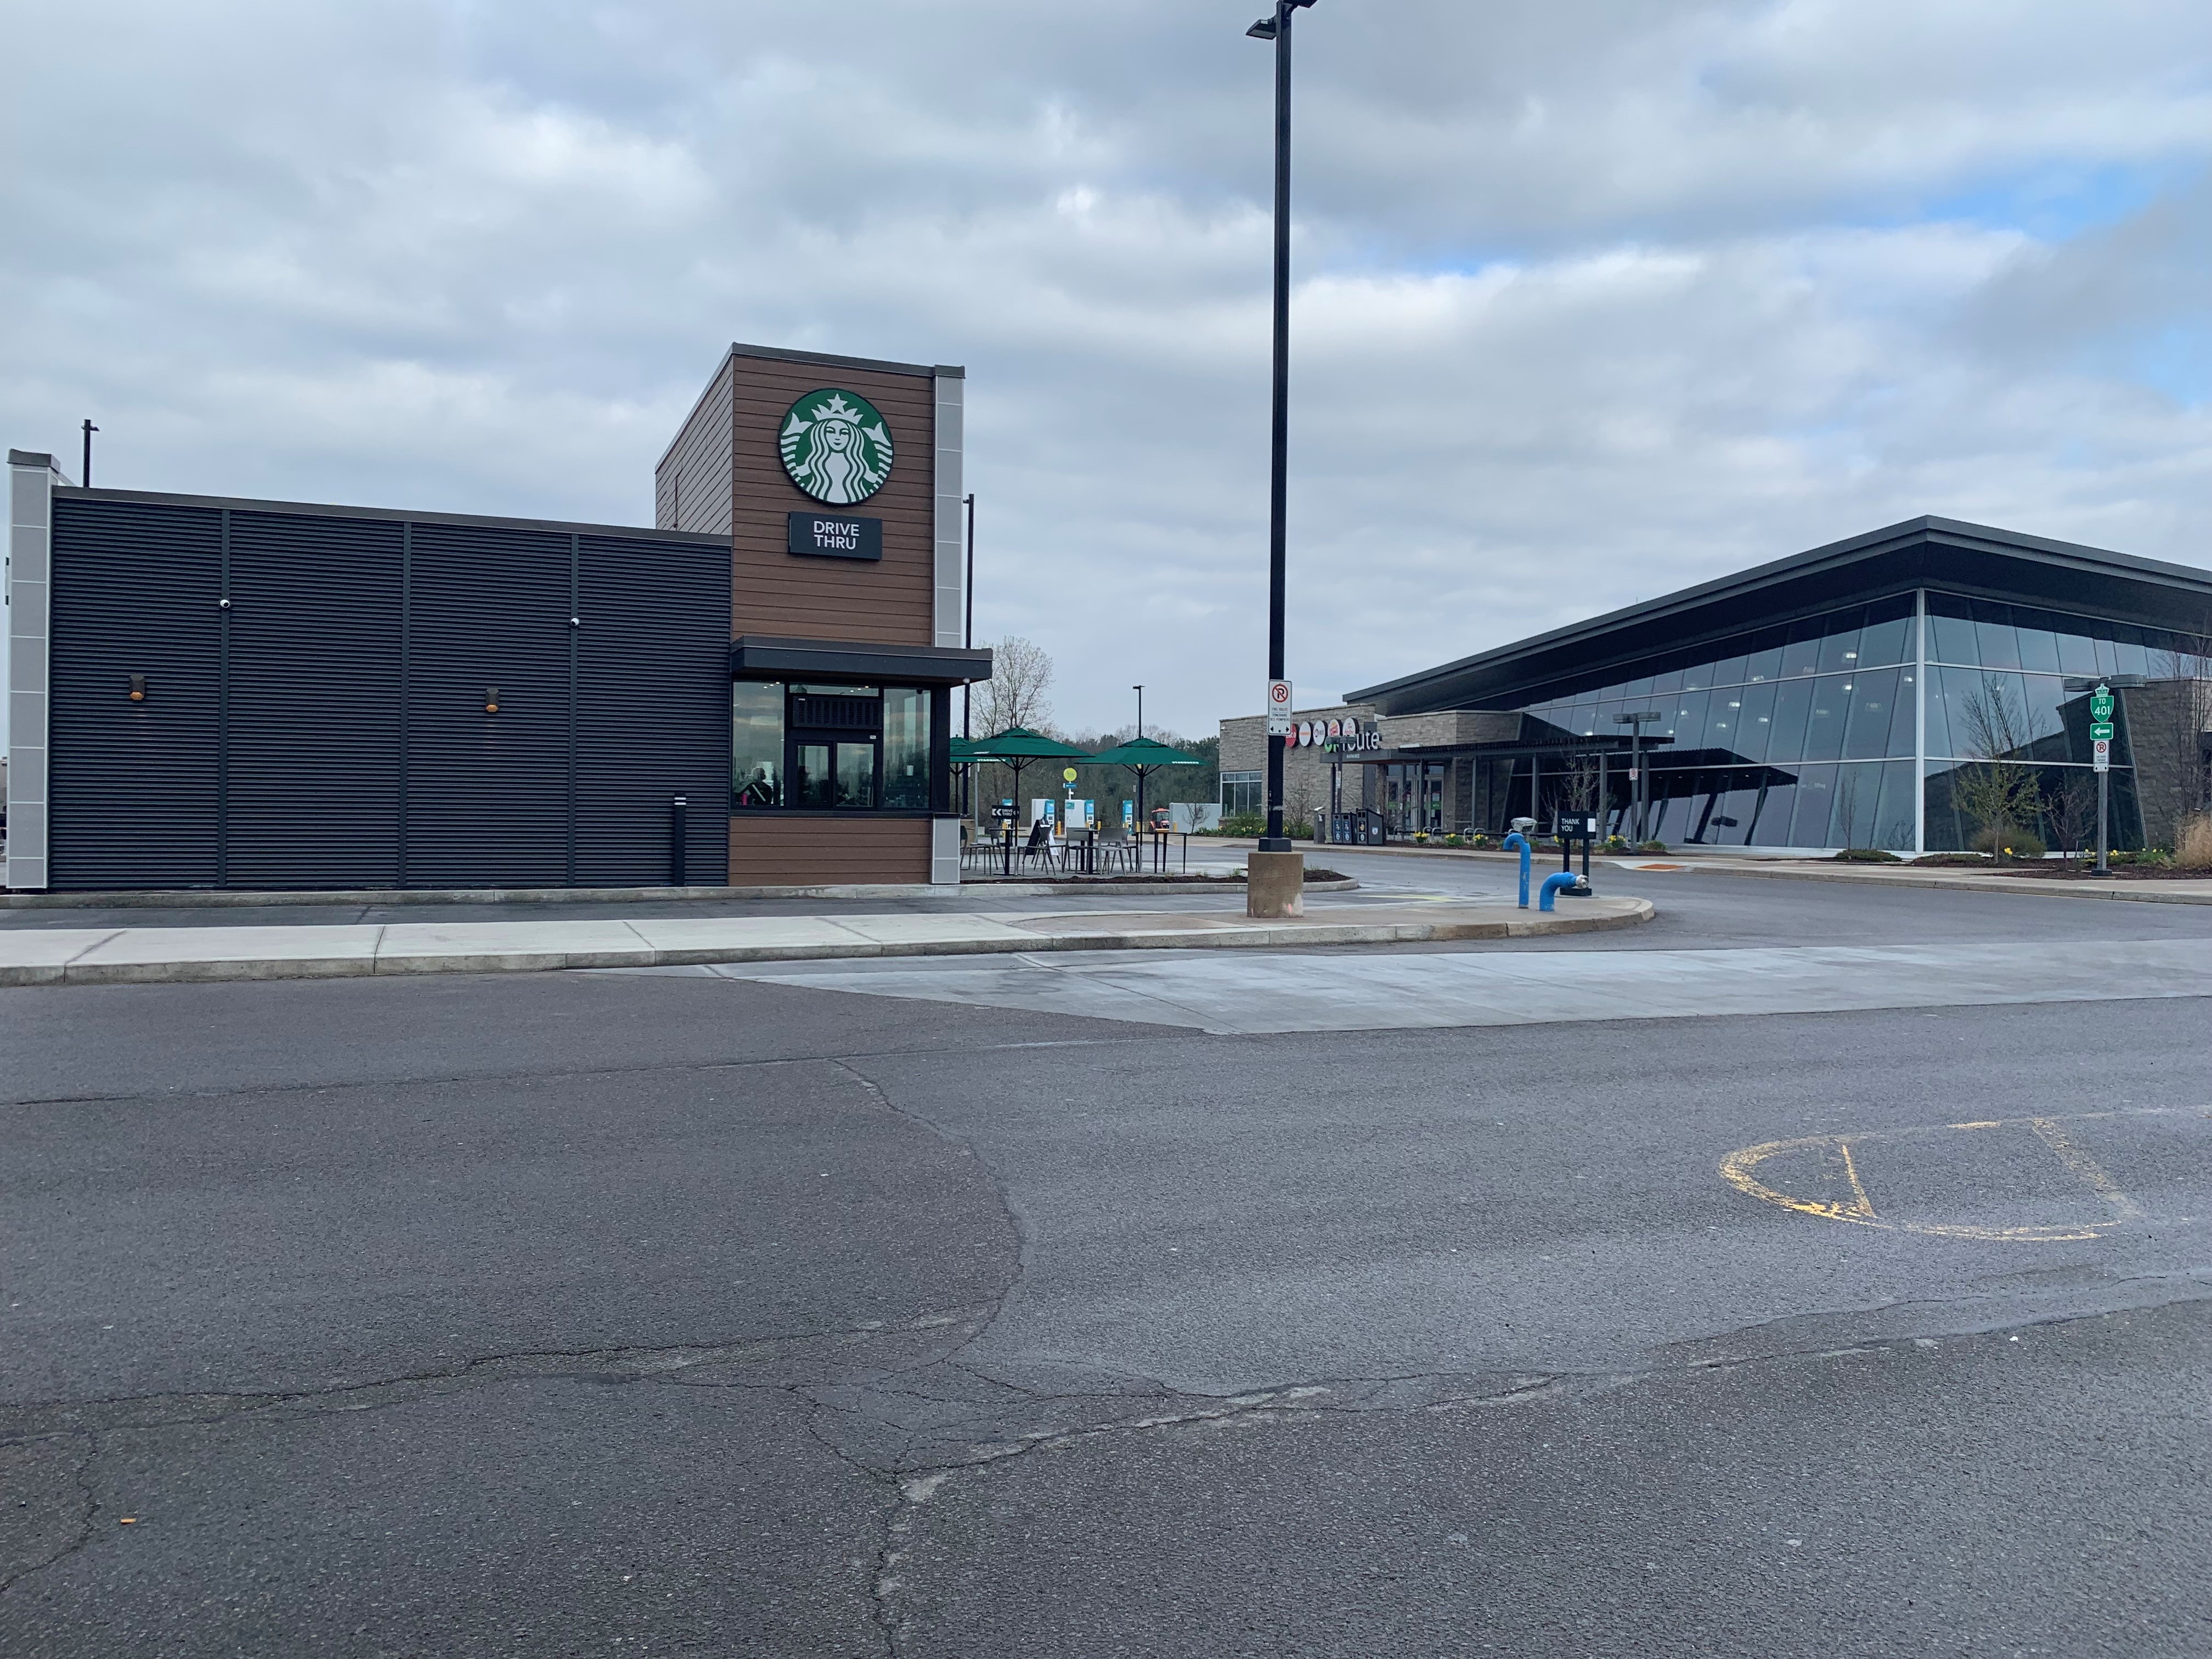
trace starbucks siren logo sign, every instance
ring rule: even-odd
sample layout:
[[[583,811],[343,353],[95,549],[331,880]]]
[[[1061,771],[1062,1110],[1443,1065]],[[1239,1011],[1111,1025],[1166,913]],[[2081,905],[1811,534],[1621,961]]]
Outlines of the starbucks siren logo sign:
[[[822,388],[801,397],[789,410],[779,441],[783,466],[794,484],[812,499],[833,505],[856,505],[875,494],[887,479],[893,463],[893,445],[882,416],[866,399],[848,391]]]

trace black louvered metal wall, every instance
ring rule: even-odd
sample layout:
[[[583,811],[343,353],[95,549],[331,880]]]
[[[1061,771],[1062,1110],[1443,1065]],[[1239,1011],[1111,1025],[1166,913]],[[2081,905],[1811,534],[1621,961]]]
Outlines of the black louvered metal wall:
[[[242,889],[376,888],[398,885],[401,526],[390,522],[231,511],[228,514],[227,719],[223,746],[222,884]]]
[[[407,871],[410,885],[434,888],[492,886],[550,887],[568,884],[571,538],[564,534],[416,524],[411,528],[407,726]],[[496,690],[497,714],[486,713],[489,693]]]
[[[699,601],[709,591],[727,592],[730,559],[718,545],[663,544],[655,561],[671,577],[662,583],[641,583],[635,579],[635,543],[580,537],[580,628],[577,631],[578,817],[592,830],[578,838],[575,882],[593,886],[668,879],[672,793],[687,796],[685,877],[691,884],[717,885],[728,880],[729,660],[731,629],[726,599],[719,613]]]
[[[671,798],[688,795],[687,877],[709,885],[726,878],[730,559],[725,546],[524,527],[108,500],[70,492],[56,498],[52,872],[55,888],[328,889],[657,885],[669,879]],[[129,702],[130,675],[147,676],[146,702]]]
[[[57,495],[53,511],[51,686],[49,880],[55,888],[209,887],[217,884],[221,541],[217,514],[158,505],[91,503]],[[145,676],[146,701],[130,702],[130,676]]]

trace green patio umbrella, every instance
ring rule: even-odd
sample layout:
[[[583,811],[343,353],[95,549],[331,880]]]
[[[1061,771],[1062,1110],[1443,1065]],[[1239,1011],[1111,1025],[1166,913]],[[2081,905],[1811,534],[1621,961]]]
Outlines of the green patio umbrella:
[[[1093,764],[1120,764],[1133,771],[1137,778],[1136,817],[1140,829],[1146,823],[1145,807],[1145,782],[1149,773],[1175,766],[1192,766],[1202,764],[1195,757],[1149,738],[1139,736],[1090,757]]]
[[[994,762],[1006,766],[1013,772],[1017,801],[1019,798],[1019,778],[1024,765],[1039,759],[1058,759],[1066,762],[1087,761],[1092,758],[1087,751],[1024,727],[1014,726],[991,737],[973,740],[952,739],[953,764]]]

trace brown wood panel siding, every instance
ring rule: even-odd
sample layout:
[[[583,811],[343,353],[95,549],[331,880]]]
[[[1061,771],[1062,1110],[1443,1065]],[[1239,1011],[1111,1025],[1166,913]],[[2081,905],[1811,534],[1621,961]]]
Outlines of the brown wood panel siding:
[[[734,356],[732,482],[733,633],[925,645],[933,643],[933,381],[930,377],[846,367]],[[777,443],[782,418],[796,398],[824,386],[842,386],[870,399],[884,416],[895,446],[892,474],[878,494],[849,512],[884,520],[884,556],[880,563],[797,557],[787,552],[787,514],[822,508],[791,483],[781,465]]]
[[[729,883],[732,886],[880,883],[927,883],[930,878],[930,821],[920,818],[828,817],[763,814],[733,817],[731,822]]]
[[[732,517],[732,482],[726,461],[732,449],[733,359],[726,356],[656,470],[656,527],[718,534],[730,534]]]

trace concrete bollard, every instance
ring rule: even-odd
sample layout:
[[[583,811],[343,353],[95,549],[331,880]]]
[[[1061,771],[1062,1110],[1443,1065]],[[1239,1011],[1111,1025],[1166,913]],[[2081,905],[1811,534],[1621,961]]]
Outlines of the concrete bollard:
[[[1255,852],[1249,854],[1247,890],[1248,917],[1257,919],[1295,918],[1303,915],[1304,856],[1300,852]]]

